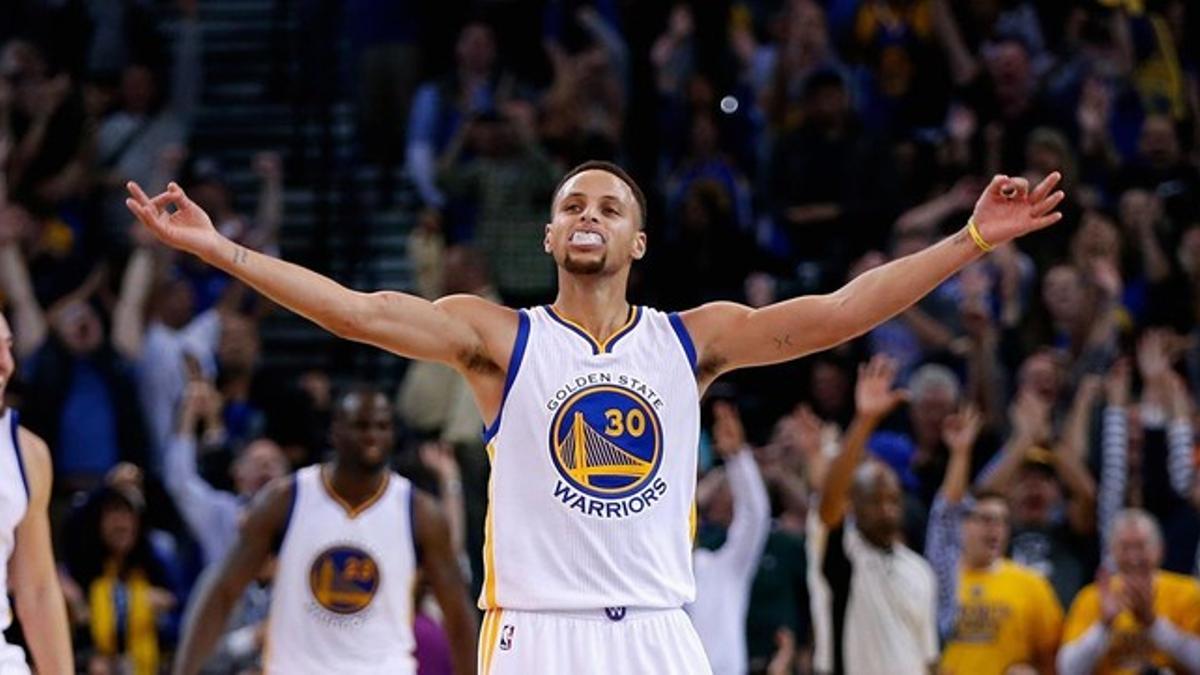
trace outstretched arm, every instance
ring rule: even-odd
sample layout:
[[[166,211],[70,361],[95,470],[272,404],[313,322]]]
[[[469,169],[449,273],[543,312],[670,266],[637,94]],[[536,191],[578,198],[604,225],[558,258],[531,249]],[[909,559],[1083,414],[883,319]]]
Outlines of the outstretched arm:
[[[20,451],[26,467],[30,498],[26,514],[16,530],[16,542],[11,561],[16,612],[24,629],[37,671],[43,673],[74,673],[74,668],[65,601],[58,577],[51,544],[48,504],[51,492],[52,470],[49,450],[42,440],[25,429],[19,429]]]
[[[868,271],[832,294],[796,298],[757,309],[731,303],[710,303],[681,315],[695,342],[699,358],[701,383],[705,384],[721,374],[737,368],[782,362],[837,345],[860,335],[904,310],[987,250],[1022,235],[1047,226],[1062,218],[1054,209],[1065,195],[1054,189],[1061,175],[1053,173],[1030,192],[1025,179],[996,176],[976,203],[971,225],[929,248]]]
[[[467,594],[451,544],[448,524],[430,497],[418,492],[414,497],[413,502],[417,540],[420,544],[422,560],[421,571],[431,588],[443,614],[443,625],[451,646],[451,652],[455,675],[473,675],[476,671],[476,625]]]
[[[855,470],[864,455],[869,437],[882,421],[908,395],[902,390],[893,390],[892,386],[896,373],[896,362],[885,356],[876,356],[868,363],[860,366],[855,395],[856,414],[845,436],[843,446],[830,465],[821,490],[818,508],[821,521],[829,529],[840,524],[844,517]]]
[[[173,670],[176,675],[196,675],[217,644],[225,630],[229,616],[245,588],[257,575],[270,555],[273,544],[285,526],[293,496],[294,486],[290,477],[278,480],[264,488],[249,510],[243,523],[237,541],[216,572],[197,591],[188,614]]]
[[[273,301],[301,315],[338,336],[374,345],[405,357],[443,362],[462,371],[502,374],[508,355],[493,352],[510,349],[517,325],[515,312],[474,296],[452,296],[433,302],[398,292],[361,293],[345,287],[328,278],[296,265],[249,250],[217,233],[207,215],[173,182],[167,191],[151,199],[132,181],[127,206],[153,233],[170,246],[193,254],[244,282]],[[170,205],[176,209],[170,214],[165,209]],[[488,348],[499,344],[499,350]]]

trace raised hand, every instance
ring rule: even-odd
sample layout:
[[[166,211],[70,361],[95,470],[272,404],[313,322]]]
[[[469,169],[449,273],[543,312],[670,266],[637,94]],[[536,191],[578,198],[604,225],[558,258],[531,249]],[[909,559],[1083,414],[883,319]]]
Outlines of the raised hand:
[[[1100,597],[1101,620],[1104,626],[1111,627],[1116,618],[1124,608],[1123,594],[1118,585],[1118,580],[1114,575],[1106,570],[1101,570],[1097,584]]]
[[[1048,226],[1061,219],[1062,214],[1055,209],[1065,196],[1061,190],[1053,190],[1061,178],[1061,173],[1053,172],[1031,190],[1026,179],[997,175],[993,178],[975,204],[973,219],[983,240],[994,247],[1028,233]]]
[[[442,482],[458,480],[460,475],[460,468],[452,444],[442,441],[431,441],[422,444],[419,449],[419,456],[421,463],[438,477]]]
[[[1043,443],[1049,438],[1051,430],[1050,420],[1051,404],[1038,395],[1027,391],[1018,394],[1017,398],[1010,408],[1010,418],[1014,435],[1022,438],[1031,443]],[[1020,446],[1019,450],[1023,452],[1025,448]]]
[[[1155,619],[1153,584],[1153,577],[1146,577],[1139,575],[1121,577],[1124,582],[1122,589],[1124,604],[1143,627],[1148,627],[1154,623]]]
[[[278,152],[271,151],[263,151],[254,155],[252,159],[252,168],[255,174],[261,180],[279,182],[282,178],[282,161]]]
[[[1128,357],[1122,357],[1112,364],[1105,377],[1104,387],[1108,405],[1116,407],[1124,407],[1129,404],[1131,388],[1131,371]]]
[[[1162,384],[1170,371],[1171,366],[1168,351],[1167,334],[1161,330],[1150,330],[1145,333],[1139,341],[1137,347],[1137,360],[1141,376],[1144,382],[1151,384]]]
[[[859,415],[865,418],[878,421],[885,417],[899,404],[907,399],[907,391],[893,389],[897,368],[896,360],[883,355],[876,355],[867,363],[859,366],[855,395],[856,410]]]
[[[713,407],[714,420],[712,430],[714,446],[720,456],[725,459],[730,458],[742,448],[746,443],[744,428],[739,414],[734,405],[725,401],[716,401]]]
[[[979,411],[975,406],[969,404],[964,406],[957,412],[947,417],[943,423],[942,440],[953,455],[970,453],[978,437],[983,425],[982,417]]]
[[[174,182],[169,183],[168,190],[150,199],[136,182],[131,181],[126,185],[132,197],[126,199],[127,207],[159,240],[172,247],[202,257],[213,250],[221,238],[208,215],[186,196],[183,190]],[[174,212],[168,212],[166,206],[174,206]]]

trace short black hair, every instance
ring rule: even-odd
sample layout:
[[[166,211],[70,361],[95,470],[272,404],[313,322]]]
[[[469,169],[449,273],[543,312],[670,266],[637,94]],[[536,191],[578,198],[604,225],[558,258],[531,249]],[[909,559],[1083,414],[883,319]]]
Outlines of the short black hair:
[[[582,163],[569,170],[562,178],[556,186],[553,193],[552,199],[556,199],[564,184],[573,177],[583,172],[593,170],[603,171],[614,175],[625,183],[633,193],[639,208],[640,215],[639,228],[645,229],[647,214],[647,203],[644,193],[633,178],[623,169],[614,163],[601,160],[590,160]]]

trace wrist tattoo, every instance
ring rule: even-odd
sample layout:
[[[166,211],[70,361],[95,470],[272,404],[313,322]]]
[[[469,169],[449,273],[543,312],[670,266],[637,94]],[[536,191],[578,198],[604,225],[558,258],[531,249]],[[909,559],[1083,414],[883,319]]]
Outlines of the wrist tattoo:
[[[234,264],[237,265],[244,264],[248,257],[248,250],[244,247],[239,245],[235,247],[232,260]]]

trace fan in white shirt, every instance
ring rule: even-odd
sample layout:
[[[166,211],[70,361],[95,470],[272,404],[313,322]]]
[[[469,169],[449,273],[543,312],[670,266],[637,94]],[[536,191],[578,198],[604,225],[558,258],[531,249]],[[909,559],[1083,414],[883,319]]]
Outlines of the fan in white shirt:
[[[697,592],[696,600],[685,607],[707,653],[714,675],[739,675],[747,672],[746,617],[752,584],[770,528],[770,506],[767,492],[751,449],[747,444],[740,417],[732,404],[718,401],[713,407],[714,419],[713,432],[714,446],[724,461],[723,476],[717,468],[701,482],[699,503],[713,506],[708,509],[714,520],[722,521],[728,525],[725,543],[717,550],[697,549],[694,554],[694,570]],[[732,517],[721,506],[732,499]],[[706,491],[714,493],[708,500],[703,495]]]

